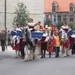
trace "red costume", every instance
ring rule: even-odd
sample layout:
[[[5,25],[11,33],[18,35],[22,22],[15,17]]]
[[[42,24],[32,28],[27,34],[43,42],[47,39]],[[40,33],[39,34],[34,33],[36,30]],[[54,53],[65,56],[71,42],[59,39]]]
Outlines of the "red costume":
[[[11,46],[12,49],[15,50],[20,50],[20,44],[16,44],[16,46],[12,45]]]
[[[65,48],[63,47],[68,48],[70,43],[70,39],[69,39],[65,42],[66,43],[62,42],[62,47]]]
[[[48,41],[47,48],[48,46],[47,51],[49,52],[53,52],[53,47],[55,43],[54,39],[49,39]]]
[[[46,37],[42,37],[42,39],[38,42],[38,46],[41,46],[41,43],[45,41]]]

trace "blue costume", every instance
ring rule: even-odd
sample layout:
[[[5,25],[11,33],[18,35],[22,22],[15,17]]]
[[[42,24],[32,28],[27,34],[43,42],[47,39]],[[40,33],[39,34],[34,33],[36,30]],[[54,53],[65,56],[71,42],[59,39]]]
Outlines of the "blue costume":
[[[14,39],[15,40],[16,38],[17,42],[16,45],[13,45],[13,44],[11,46],[13,50],[20,50],[20,46],[22,41],[22,30],[20,28],[16,28],[14,31],[11,31],[10,35],[12,36],[12,40]],[[15,38],[14,37],[15,37]],[[20,41],[19,40],[20,40]],[[13,41],[12,41],[13,42]],[[19,41],[19,42],[18,42]]]

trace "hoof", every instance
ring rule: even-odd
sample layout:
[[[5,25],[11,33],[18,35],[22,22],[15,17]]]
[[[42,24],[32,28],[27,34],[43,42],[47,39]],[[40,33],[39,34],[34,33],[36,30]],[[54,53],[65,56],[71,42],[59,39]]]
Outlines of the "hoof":
[[[66,56],[71,56],[69,54]]]
[[[15,58],[18,58],[18,56],[15,56]]]
[[[30,60],[24,60],[24,62],[28,62]]]
[[[64,57],[67,57],[67,55],[64,55]]]
[[[31,62],[33,59],[30,59]]]

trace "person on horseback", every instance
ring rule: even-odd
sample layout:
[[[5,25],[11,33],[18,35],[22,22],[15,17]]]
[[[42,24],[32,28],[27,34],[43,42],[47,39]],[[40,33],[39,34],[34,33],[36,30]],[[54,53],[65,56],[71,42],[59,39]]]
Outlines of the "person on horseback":
[[[14,38],[15,43],[13,44],[11,44],[12,49],[15,50],[16,54],[15,58],[16,56],[17,58],[20,54],[19,50],[20,51],[23,51],[21,49],[22,37],[22,31],[20,25],[21,24],[17,24],[15,29],[13,31],[12,30],[10,34],[12,37],[12,42]],[[22,54],[24,52],[21,52],[21,56]],[[18,41],[19,41],[19,42],[18,43]]]

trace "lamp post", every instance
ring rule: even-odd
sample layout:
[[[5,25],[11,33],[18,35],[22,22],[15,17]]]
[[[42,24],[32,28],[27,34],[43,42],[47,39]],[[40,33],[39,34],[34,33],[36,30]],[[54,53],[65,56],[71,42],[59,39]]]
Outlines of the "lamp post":
[[[5,1],[5,22],[4,20],[5,24],[4,22],[5,29],[7,32],[6,21],[6,0]]]

